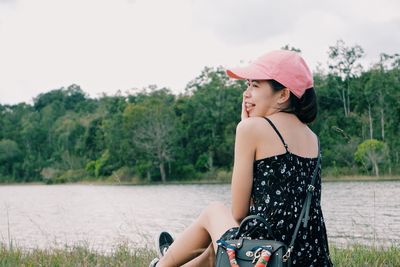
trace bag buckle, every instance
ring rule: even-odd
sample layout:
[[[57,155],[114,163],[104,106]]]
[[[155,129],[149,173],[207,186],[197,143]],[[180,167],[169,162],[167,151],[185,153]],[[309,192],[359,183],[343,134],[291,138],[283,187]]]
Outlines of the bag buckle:
[[[246,256],[250,258],[254,256],[254,255],[253,251],[247,251],[246,254]]]
[[[263,248],[258,248],[254,253],[254,257],[252,263],[255,264],[257,262],[261,255],[261,250],[262,252]]]
[[[307,190],[308,191],[313,192],[315,190],[315,186],[314,186],[310,184],[309,183]]]
[[[285,254],[285,256],[284,254],[282,258],[284,263],[285,262],[290,258],[290,255],[293,249],[293,246],[289,248]]]
[[[255,253],[255,256],[252,262],[256,266],[267,266],[268,262],[270,258],[271,254],[270,250],[269,250],[265,247],[260,247],[262,248],[258,248]]]

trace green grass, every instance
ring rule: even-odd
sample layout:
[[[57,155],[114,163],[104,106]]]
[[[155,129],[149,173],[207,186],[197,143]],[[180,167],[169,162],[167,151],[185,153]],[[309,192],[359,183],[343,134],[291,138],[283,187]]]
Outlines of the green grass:
[[[148,266],[149,262],[156,256],[156,252],[146,249],[137,249],[133,250],[129,249],[127,245],[121,245],[108,254],[100,253],[84,246],[66,247],[63,249],[36,249],[27,251],[17,248],[8,249],[5,245],[0,245],[0,267],[14,267],[19,266],[30,267],[43,266],[54,267],[97,266],[136,266],[134,267]]]
[[[393,246],[385,249],[381,248],[370,248],[365,246],[357,245],[354,246],[346,249],[331,247],[330,250],[332,260],[335,266],[358,267],[382,267],[386,266],[395,267],[400,267],[400,247]]]
[[[50,267],[67,266],[135,266],[139,267],[146,266],[155,256],[155,252],[148,249],[136,249],[132,250],[125,244],[119,246],[107,255],[95,251],[83,246],[69,247],[62,249],[55,249],[43,250],[39,249],[24,251],[18,248],[9,249],[6,245],[0,245],[0,266],[14,267],[17,266],[48,266]],[[330,248],[332,260],[335,266],[357,267],[370,266],[376,267],[391,266],[400,266],[400,247],[382,248],[371,248],[364,246],[356,245],[349,248],[344,249],[331,246]]]

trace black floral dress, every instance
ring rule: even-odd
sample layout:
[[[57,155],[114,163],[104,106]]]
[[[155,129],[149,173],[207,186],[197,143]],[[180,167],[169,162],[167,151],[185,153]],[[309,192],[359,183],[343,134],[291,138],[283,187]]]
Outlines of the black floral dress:
[[[311,182],[311,178],[317,163],[317,158],[306,158],[290,153],[285,142],[279,132],[271,121],[267,118],[265,118],[275,130],[282,141],[286,149],[286,153],[257,160],[254,161],[253,182],[251,198],[252,198],[252,203],[249,210],[249,215],[258,215],[264,217],[270,224],[275,239],[283,242],[289,245],[302,209],[307,192],[307,187]],[[294,249],[291,256],[292,260],[292,266],[333,266],[329,254],[328,242],[324,220],[321,208],[321,190],[320,167],[319,167],[315,183],[315,188],[312,198],[309,215],[309,219],[307,227],[300,226],[294,245]],[[255,239],[266,239],[271,238],[263,227],[258,227],[256,231],[252,230],[250,236]],[[231,228],[222,237],[222,239],[232,239],[236,234],[237,228]],[[247,225],[245,229],[254,228],[254,225]]]

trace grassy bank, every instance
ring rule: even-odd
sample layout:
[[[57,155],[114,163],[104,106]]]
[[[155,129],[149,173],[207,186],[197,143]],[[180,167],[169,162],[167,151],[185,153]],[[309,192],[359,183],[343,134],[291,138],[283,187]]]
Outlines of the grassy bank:
[[[155,255],[155,251],[143,249],[131,250],[125,245],[121,245],[108,255],[102,254],[84,247],[75,247],[62,249],[40,250],[34,250],[26,252],[20,249],[8,249],[5,245],[0,245],[0,266],[5,266],[9,267],[20,266],[87,266],[138,266],[136,267],[148,266],[148,264]],[[335,266],[357,267],[366,266],[400,266],[400,248],[393,247],[385,249],[371,248],[363,246],[354,246],[350,248],[344,249],[333,247],[330,248],[333,262]]]
[[[31,267],[41,266],[42,267],[73,267],[78,266],[82,267],[91,266],[95,267],[104,266],[136,266],[134,267],[148,266],[148,263],[157,255],[154,251],[143,249],[130,250],[127,245],[121,245],[107,255],[82,246],[72,247],[67,247],[63,249],[56,249],[44,250],[38,249],[27,251],[18,248],[8,249],[5,245],[0,245],[0,267],[14,267],[18,266]]]
[[[393,247],[384,249],[376,248],[370,248],[363,246],[353,246],[353,247],[346,249],[331,247],[330,249],[332,260],[335,266],[358,267],[365,267],[369,266],[380,267],[396,267],[400,266],[400,247]]]

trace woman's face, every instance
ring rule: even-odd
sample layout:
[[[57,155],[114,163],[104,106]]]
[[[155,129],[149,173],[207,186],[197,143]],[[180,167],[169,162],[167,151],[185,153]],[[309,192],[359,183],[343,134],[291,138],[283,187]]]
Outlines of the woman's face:
[[[263,80],[247,80],[247,88],[243,94],[243,100],[245,103],[245,107],[249,117],[264,117],[275,113],[279,111],[279,99],[281,94],[278,92],[275,93],[267,81]]]

